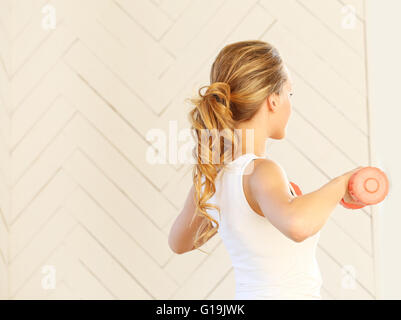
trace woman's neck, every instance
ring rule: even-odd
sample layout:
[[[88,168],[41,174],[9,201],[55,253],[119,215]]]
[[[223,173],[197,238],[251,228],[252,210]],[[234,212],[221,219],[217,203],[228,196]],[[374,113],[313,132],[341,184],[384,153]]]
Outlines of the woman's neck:
[[[260,157],[265,157],[266,151],[266,136],[259,131],[252,128],[240,127],[236,129],[238,133],[238,139],[239,137],[237,152],[234,158],[248,153],[252,153]]]

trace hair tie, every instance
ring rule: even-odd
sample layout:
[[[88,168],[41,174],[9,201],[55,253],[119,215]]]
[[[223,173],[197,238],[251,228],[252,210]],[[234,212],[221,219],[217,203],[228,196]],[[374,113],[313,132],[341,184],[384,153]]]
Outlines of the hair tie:
[[[213,97],[218,103],[225,104],[225,99],[230,100],[230,96],[231,90],[230,86],[225,82],[220,81],[216,81],[207,86],[208,87],[204,96],[202,97],[205,99],[208,97]],[[212,93],[214,92],[221,92],[224,97],[222,97],[217,93]]]
[[[215,98],[217,102],[222,103],[222,101],[221,101],[219,96],[217,94],[213,94],[213,95]]]

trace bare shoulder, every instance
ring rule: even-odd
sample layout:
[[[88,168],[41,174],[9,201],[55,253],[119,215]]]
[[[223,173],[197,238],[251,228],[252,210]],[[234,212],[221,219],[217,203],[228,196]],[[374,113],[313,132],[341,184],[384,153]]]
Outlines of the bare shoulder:
[[[289,216],[290,208],[290,204],[294,197],[290,194],[288,183],[283,169],[276,161],[269,159],[255,159],[252,165],[248,165],[249,169],[247,178],[243,178],[247,180],[245,191],[248,195],[252,207],[258,209],[258,213],[262,213],[270,222],[280,230],[282,229],[282,223],[286,224],[284,218]]]
[[[271,177],[275,177],[280,176],[284,179],[284,174],[281,166],[275,161],[271,159],[255,159],[253,162],[253,167],[251,164],[248,169],[246,174],[249,174],[252,179],[253,180],[257,181],[268,176]]]
[[[273,193],[281,192],[288,193],[288,184],[285,175],[281,166],[275,161],[271,159],[255,159],[253,165],[249,166],[247,174],[249,174],[248,178],[249,184],[251,190],[253,194],[261,193],[266,194],[266,192]]]

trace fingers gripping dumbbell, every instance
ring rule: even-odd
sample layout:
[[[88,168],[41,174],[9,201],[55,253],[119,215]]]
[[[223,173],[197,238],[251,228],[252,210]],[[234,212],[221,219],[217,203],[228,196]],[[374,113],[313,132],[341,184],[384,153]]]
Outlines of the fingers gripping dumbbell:
[[[371,205],[379,203],[385,198],[388,193],[389,187],[388,179],[385,173],[378,168],[369,166],[356,171],[350,178],[348,184],[348,192],[354,203],[346,203],[343,197],[340,202],[342,206],[348,209],[359,209],[367,205]]]

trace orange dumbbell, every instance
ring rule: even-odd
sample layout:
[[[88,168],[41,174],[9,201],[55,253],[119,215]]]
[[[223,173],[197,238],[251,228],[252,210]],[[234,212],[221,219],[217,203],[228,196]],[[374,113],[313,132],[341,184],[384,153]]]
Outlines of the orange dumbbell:
[[[302,194],[302,193],[299,187],[295,183],[291,182],[290,183],[294,190],[297,196],[301,196]]]
[[[357,171],[350,177],[348,184],[348,192],[352,199],[356,203],[349,203],[345,202],[343,197],[340,202],[342,206],[348,209],[359,209],[367,205],[371,205],[379,203],[385,198],[388,193],[389,187],[388,179],[385,173],[376,167],[367,166]]]

